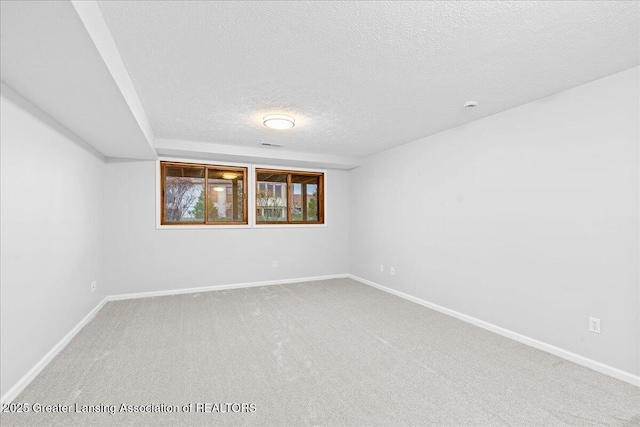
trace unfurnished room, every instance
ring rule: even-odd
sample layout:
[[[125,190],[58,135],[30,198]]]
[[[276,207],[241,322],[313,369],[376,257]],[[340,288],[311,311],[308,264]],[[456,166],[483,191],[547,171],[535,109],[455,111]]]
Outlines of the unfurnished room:
[[[0,157],[1,161],[0,422],[1,426],[605,426],[640,426],[640,1],[158,1],[0,1]]]

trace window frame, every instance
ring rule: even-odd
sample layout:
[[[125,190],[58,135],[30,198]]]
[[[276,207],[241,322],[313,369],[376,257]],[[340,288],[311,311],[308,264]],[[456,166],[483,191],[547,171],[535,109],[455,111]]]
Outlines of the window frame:
[[[177,229],[194,228],[251,228],[251,216],[249,202],[250,195],[249,188],[252,178],[250,173],[251,171],[250,165],[221,162],[214,162],[202,161],[194,162],[172,159],[166,159],[162,158],[157,160],[157,177],[156,182],[158,186],[158,198],[156,202],[157,222],[157,228]],[[185,221],[175,222],[167,222],[165,218],[166,209],[165,202],[165,166],[172,166],[198,168],[204,168],[204,190],[205,194],[204,211],[204,222]],[[242,203],[243,211],[243,221],[208,221],[208,202],[207,204],[208,177],[209,169],[214,169],[217,168],[242,173],[243,177],[243,199]]]
[[[326,193],[325,189],[326,183],[326,171],[306,169],[286,169],[270,166],[254,166],[253,170],[254,188],[253,202],[254,224],[255,227],[273,227],[277,226],[284,227],[326,226]],[[257,197],[259,190],[258,174],[263,172],[285,175],[287,176],[286,186],[287,200],[287,204],[286,208],[287,214],[287,221],[259,221],[257,213]],[[318,177],[318,195],[317,193],[318,206],[317,211],[318,217],[318,221],[292,221],[293,205],[293,195],[294,197],[292,177],[293,175]]]
[[[303,228],[327,228],[330,220],[328,216],[328,194],[330,189],[328,182],[331,178],[327,174],[327,170],[320,168],[308,168],[292,166],[285,163],[279,165],[259,163],[223,161],[167,156],[160,156],[155,161],[155,218],[155,229],[160,230],[213,230],[236,229]],[[247,193],[246,201],[247,205],[248,224],[236,225],[227,225],[228,223],[216,225],[206,225],[202,223],[171,223],[166,225],[162,225],[162,185],[161,162],[180,163],[190,165],[198,165],[248,168],[246,189]],[[298,172],[315,172],[324,174],[324,189],[323,224],[295,223],[290,224],[281,222],[273,224],[257,223],[256,218],[256,180],[255,169],[280,170]]]

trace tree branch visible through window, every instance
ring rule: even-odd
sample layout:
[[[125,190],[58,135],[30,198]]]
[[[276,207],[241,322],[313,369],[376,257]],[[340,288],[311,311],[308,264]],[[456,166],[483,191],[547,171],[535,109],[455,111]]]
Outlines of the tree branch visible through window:
[[[195,224],[214,225],[231,224],[248,224],[247,215],[247,207],[246,184],[247,168],[183,163],[161,162],[162,208],[162,225]]]

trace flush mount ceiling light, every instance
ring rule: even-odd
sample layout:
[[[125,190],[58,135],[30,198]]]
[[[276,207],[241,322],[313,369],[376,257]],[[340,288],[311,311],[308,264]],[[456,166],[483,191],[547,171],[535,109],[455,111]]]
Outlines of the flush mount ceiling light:
[[[222,178],[226,180],[232,180],[237,178],[238,176],[238,174],[237,173],[229,172],[225,172],[222,174]]]
[[[467,109],[470,108],[475,108],[478,106],[478,102],[476,101],[468,101],[464,103],[463,108]]]
[[[271,114],[263,117],[263,124],[267,127],[273,129],[282,130],[291,128],[295,126],[295,119],[291,116],[280,114]]]
[[[217,192],[223,192],[224,190],[224,188],[222,187],[213,187],[213,190]]]

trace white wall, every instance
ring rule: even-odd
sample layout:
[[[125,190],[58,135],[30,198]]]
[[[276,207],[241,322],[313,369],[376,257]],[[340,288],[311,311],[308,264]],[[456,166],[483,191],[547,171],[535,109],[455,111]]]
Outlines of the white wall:
[[[101,201],[105,163],[96,152],[2,83],[0,152],[1,164],[1,284],[0,288],[1,314],[1,381],[2,396],[104,298],[101,267],[102,209]],[[98,280],[98,290],[90,293],[90,282]]]
[[[565,92],[369,157],[363,166],[351,172],[328,170],[328,228],[161,230],[155,229],[156,187],[155,161],[103,161],[98,154],[3,84],[1,103],[1,372],[2,395],[87,314],[106,294],[110,295],[345,273],[349,272],[384,285],[636,374],[640,372],[639,218],[638,67]],[[601,317],[603,333],[598,335],[587,332],[588,316]],[[98,292],[89,293],[90,281],[98,280]],[[396,276],[389,276],[388,266],[396,267]],[[380,263],[387,267],[384,274],[377,271]]]
[[[566,91],[369,157],[363,166],[351,171],[351,273],[364,278],[637,375],[639,371],[639,340],[640,334],[638,226],[639,115],[638,67]],[[602,334],[588,333],[588,317],[601,317]],[[389,276],[388,266],[396,267],[396,276]],[[387,267],[383,274],[378,271],[379,263]]]
[[[108,161],[107,166],[105,203],[105,224],[106,263],[109,267],[105,273],[112,294],[121,294],[262,281],[348,273],[349,262],[348,237],[348,171],[328,170],[326,176],[328,212],[327,217],[328,226],[318,228],[300,227],[265,229],[196,229],[192,230],[156,229],[156,163],[148,161]],[[272,261],[278,261],[278,269],[272,267]]]

